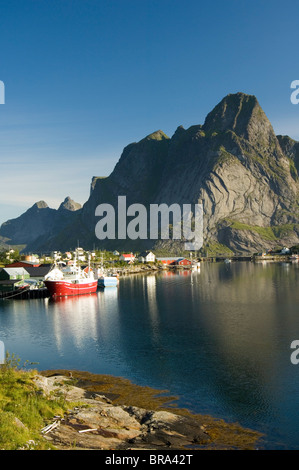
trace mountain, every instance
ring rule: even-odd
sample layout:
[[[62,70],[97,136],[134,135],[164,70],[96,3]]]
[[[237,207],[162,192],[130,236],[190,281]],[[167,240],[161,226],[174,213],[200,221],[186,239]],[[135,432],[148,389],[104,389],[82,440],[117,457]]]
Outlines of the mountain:
[[[78,241],[86,248],[99,247],[109,249],[123,249],[136,250],[149,248],[183,251],[183,243],[170,240],[98,240],[95,235],[95,226],[99,219],[95,214],[97,206],[104,203],[111,204],[117,212],[118,196],[126,196],[128,206],[134,203],[142,204],[147,208],[152,204],[203,204],[204,218],[204,247],[210,250],[231,250],[235,252],[252,252],[283,245],[290,246],[299,243],[298,179],[299,143],[286,136],[276,136],[272,126],[255,96],[239,93],[226,95],[207,116],[203,124],[191,126],[187,129],[180,125],[170,139],[161,129],[139,141],[126,146],[112,173],[107,177],[93,177],[89,199],[80,209],[76,210],[63,227],[55,225],[49,235],[46,230],[36,245],[41,250],[54,249],[69,249],[76,246]],[[35,235],[31,229],[31,245]],[[27,231],[18,240],[27,238]],[[1,226],[0,237],[5,235]]]
[[[1,225],[0,232],[0,239],[7,245],[26,245],[25,251],[38,251],[40,246],[44,246],[46,240],[48,245],[52,237],[56,237],[60,230],[64,230],[71,222],[74,217],[76,211],[81,210],[81,205],[75,202],[68,196],[61,204],[57,210],[50,208],[45,201],[40,201],[36,203],[23,214],[19,217],[15,219],[9,220]],[[53,245],[51,249],[55,249]]]
[[[82,208],[81,204],[74,201],[69,197],[66,197],[64,201],[60,204],[58,211],[59,212],[65,211],[69,211],[74,212]]]
[[[127,205],[138,202],[147,206],[151,203],[182,204],[203,202],[204,210],[204,241],[212,248],[221,244],[234,251],[251,252],[282,245],[292,245],[298,242],[298,164],[297,153],[299,145],[290,139],[277,137],[268,119],[254,96],[238,93],[226,96],[207,116],[203,125],[194,125],[187,129],[179,126],[171,139],[161,131],[154,132],[139,142],[128,145],[124,150],[114,170],[108,178],[96,180],[90,198],[83,207],[81,217],[81,227],[85,227],[85,239],[91,243],[96,222],[95,211],[98,204],[106,202],[117,208],[117,195],[127,195]],[[139,241],[138,245],[149,248],[153,246],[172,248],[178,244],[161,242],[155,243]],[[128,240],[119,242],[107,241],[106,246],[125,246],[127,249],[138,244]],[[283,140],[289,143],[282,146]]]

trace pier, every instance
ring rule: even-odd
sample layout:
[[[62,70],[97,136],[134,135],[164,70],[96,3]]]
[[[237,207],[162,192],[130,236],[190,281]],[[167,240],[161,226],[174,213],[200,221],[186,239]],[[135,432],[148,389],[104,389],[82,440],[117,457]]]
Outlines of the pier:
[[[50,296],[47,288],[43,288],[39,289],[25,289],[6,292],[0,291],[0,299],[7,299],[5,300],[13,299],[15,300],[20,299],[24,300],[25,299],[29,299],[46,298]]]

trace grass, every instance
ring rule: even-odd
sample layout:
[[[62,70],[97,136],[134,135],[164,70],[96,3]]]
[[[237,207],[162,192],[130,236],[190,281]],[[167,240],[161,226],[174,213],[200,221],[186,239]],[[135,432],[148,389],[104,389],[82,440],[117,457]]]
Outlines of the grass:
[[[224,255],[228,255],[226,256],[233,255],[233,251],[225,245],[215,242],[213,243],[209,243],[205,246],[203,251],[206,251],[209,256]]]
[[[294,160],[290,158],[288,158],[290,167],[290,171],[291,175],[296,182],[298,179],[298,174],[295,164]]]
[[[286,224],[278,226],[267,227],[263,227],[259,226],[245,224],[237,221],[231,220],[226,220],[230,223],[230,227],[237,230],[245,230],[253,232],[259,234],[264,240],[269,241],[275,241],[280,239],[292,232],[297,225],[298,224]]]
[[[55,449],[52,444],[43,437],[41,430],[51,420],[58,415],[63,416],[71,408],[80,404],[67,402],[59,392],[49,397],[45,396],[35,385],[33,379],[38,372],[31,370],[19,369],[19,360],[12,356],[7,358],[5,364],[0,367],[0,450],[46,450]],[[148,387],[137,386],[125,379],[109,376],[72,371],[74,377],[69,383],[82,387],[87,391],[99,393],[109,397],[114,405],[138,406],[145,409],[171,411],[175,413],[192,417],[197,421],[199,426],[205,425],[211,438],[211,448],[227,448],[254,449],[257,442],[262,436],[255,431],[243,428],[236,423],[226,423],[208,416],[194,415],[187,410],[176,408],[175,404],[177,397],[169,396],[167,390],[155,390]],[[56,371],[44,371],[43,376],[52,375]],[[61,375],[68,371],[60,371]]]
[[[63,397],[46,397],[35,385],[33,379],[37,372],[34,370],[25,370],[19,368],[19,360],[13,355],[11,356],[7,355],[5,364],[0,366],[0,450],[10,450],[27,449],[44,450],[52,448],[51,444],[44,439],[40,431],[48,421],[58,415],[63,416],[66,411],[70,408],[70,403],[66,403]]]

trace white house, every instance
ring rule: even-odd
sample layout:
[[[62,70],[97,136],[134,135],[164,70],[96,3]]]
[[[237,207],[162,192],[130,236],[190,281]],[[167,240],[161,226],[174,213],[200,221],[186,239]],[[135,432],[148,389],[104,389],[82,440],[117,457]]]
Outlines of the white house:
[[[155,258],[155,254],[149,251],[146,251],[139,254],[138,260],[143,263],[151,263],[155,262],[156,256]]]

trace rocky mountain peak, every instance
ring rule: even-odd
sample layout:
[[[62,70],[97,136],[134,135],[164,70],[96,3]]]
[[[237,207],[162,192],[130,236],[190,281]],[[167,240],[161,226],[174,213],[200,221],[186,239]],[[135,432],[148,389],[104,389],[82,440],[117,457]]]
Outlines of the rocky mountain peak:
[[[34,206],[43,210],[29,210],[21,216],[2,225],[0,235],[13,244],[27,244],[26,250],[68,249],[77,245],[78,233],[82,242],[88,248],[98,242],[95,235],[96,218],[95,209],[100,203],[110,203],[117,211],[118,195],[124,195],[127,199],[127,205],[138,202],[146,207],[150,204],[191,204],[202,200],[204,213],[204,244],[209,247],[220,244],[227,250],[250,252],[260,251],[280,245],[291,246],[298,243],[299,237],[298,193],[299,189],[299,143],[286,136],[276,136],[270,122],[262,109],[255,96],[242,93],[228,94],[207,116],[203,125],[196,124],[186,129],[182,126],[178,127],[171,139],[161,130],[155,131],[139,141],[126,146],[112,173],[107,178],[93,177],[90,196],[80,211],[81,206],[67,197],[58,210],[50,209],[44,201],[40,201]],[[121,240],[102,241],[101,247],[109,249],[121,248],[133,250],[161,248],[165,250],[164,241],[149,240]],[[177,249],[174,241],[173,247]]]
[[[232,131],[238,136],[247,140],[254,145],[257,141],[261,144],[269,145],[276,137],[270,122],[262,109],[257,99],[254,95],[250,95],[239,92],[235,94],[229,94],[221,100],[207,116],[203,128],[205,132],[219,132]]]
[[[158,130],[148,135],[144,140],[154,140],[161,141],[159,140],[169,139],[169,138],[162,130]]]
[[[78,210],[82,207],[81,204],[74,201],[68,196],[65,199],[61,204],[59,208],[59,210],[77,211]]]
[[[32,209],[44,209],[49,207],[47,203],[44,201],[43,200],[36,202],[32,207]]]

